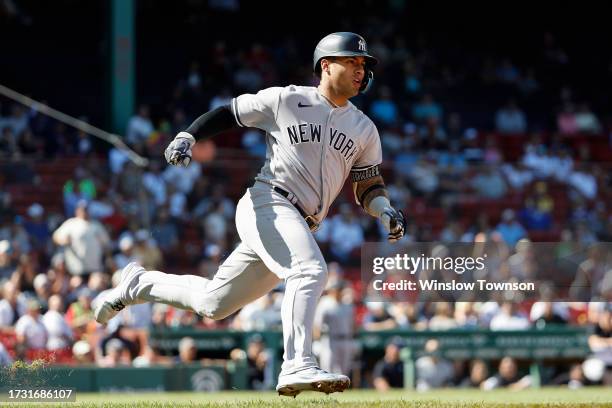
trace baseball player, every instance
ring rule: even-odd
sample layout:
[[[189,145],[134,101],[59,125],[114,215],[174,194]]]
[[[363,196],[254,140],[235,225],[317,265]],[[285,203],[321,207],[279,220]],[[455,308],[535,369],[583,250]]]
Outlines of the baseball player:
[[[230,105],[219,107],[200,116],[186,130],[179,133],[165,150],[165,157],[170,165],[187,166],[191,160],[191,150],[195,142],[237,127],[255,127],[266,131],[267,154],[265,162],[253,185],[237,203],[236,226],[241,242],[223,263],[212,280],[192,275],[175,275],[146,270],[134,262],[123,268],[121,282],[95,309],[96,320],[103,324],[127,305],[142,302],[163,302],[214,319],[223,319],[273,289],[281,280],[285,280],[285,294],[281,309],[284,344],[284,359],[276,388],[280,395],[295,396],[306,389],[328,393],[342,391],[351,385],[346,375],[329,373],[319,368],[311,349],[314,314],[327,277],[326,263],[312,234],[327,215],[330,206],[341,190],[347,177],[351,177],[356,200],[370,215],[380,218],[389,233],[388,240],[395,241],[403,237],[405,225],[403,214],[392,208],[379,168],[382,160],[381,145],[377,129],[371,120],[348,101],[373,83],[372,68],[378,61],[368,53],[366,41],[355,33],[341,32],[325,36],[314,49],[314,73],[321,79],[319,87],[289,86],[264,89],[256,94],[244,94],[232,99]]]

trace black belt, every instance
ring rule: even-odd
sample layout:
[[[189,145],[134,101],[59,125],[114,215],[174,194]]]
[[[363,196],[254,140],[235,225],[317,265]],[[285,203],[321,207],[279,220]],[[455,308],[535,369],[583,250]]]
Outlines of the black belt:
[[[298,211],[303,218],[306,222],[311,232],[314,232],[318,230],[319,226],[314,217],[306,214],[302,208],[297,204],[297,199],[294,194],[290,193],[282,188],[276,186],[272,186],[273,190],[282,195],[290,201]]]

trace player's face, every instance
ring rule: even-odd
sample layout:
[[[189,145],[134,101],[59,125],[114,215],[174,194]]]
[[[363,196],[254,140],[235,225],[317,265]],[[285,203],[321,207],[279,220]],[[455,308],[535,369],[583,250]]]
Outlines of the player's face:
[[[340,93],[349,98],[358,95],[365,73],[365,57],[335,57],[331,59],[329,67],[330,71],[330,81],[332,82],[332,86]]]

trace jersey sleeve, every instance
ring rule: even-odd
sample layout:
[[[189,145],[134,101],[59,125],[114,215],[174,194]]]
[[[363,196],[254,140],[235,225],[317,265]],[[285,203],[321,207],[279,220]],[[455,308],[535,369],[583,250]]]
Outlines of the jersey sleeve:
[[[265,131],[271,131],[276,125],[276,117],[280,100],[280,95],[283,88],[279,87],[272,87],[260,91],[256,94],[244,94],[232,99],[231,109],[239,126],[244,127],[253,127],[261,129]]]
[[[352,167],[351,171],[360,171],[382,164],[382,149],[379,134],[375,126],[372,124],[369,131],[369,135],[364,146],[363,147],[360,154],[355,161]]]

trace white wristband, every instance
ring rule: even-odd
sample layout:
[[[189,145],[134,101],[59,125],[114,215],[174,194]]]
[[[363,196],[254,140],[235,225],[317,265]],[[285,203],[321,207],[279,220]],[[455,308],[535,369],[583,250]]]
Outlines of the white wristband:
[[[390,203],[387,197],[383,196],[378,196],[373,199],[370,202],[367,209],[370,214],[376,217],[380,218],[383,213],[387,210],[392,208]]]
[[[195,138],[189,133],[184,131],[181,131],[176,135],[175,139],[187,139],[189,142],[192,147],[196,142]]]

